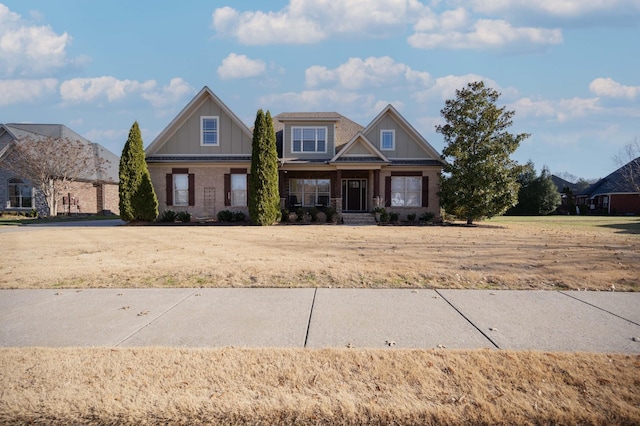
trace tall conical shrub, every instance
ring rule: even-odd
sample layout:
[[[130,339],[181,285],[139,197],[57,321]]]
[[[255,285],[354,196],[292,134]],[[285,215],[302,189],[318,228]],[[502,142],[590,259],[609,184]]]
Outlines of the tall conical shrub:
[[[281,216],[280,209],[280,199],[278,183],[278,161],[276,143],[276,138],[272,118],[268,110],[266,116],[261,108],[257,113],[253,133],[251,171],[249,183],[249,212],[252,223],[263,226],[271,225],[277,222]]]
[[[158,214],[158,204],[157,197],[153,188],[145,159],[143,143],[139,126],[136,120],[131,128],[120,159],[119,170],[119,202],[121,218],[126,221],[134,221],[139,220],[150,221],[155,220]]]

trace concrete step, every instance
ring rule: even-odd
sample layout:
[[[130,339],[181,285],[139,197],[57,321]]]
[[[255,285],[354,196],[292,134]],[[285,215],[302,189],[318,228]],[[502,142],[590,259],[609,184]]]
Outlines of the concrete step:
[[[370,213],[342,213],[343,224],[348,225],[377,225],[374,215]]]

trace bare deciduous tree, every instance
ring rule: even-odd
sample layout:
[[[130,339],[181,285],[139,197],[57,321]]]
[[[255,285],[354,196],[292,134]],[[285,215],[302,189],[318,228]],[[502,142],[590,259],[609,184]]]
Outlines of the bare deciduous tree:
[[[622,153],[614,157],[614,161],[621,167],[621,171],[624,182],[624,186],[628,186],[635,192],[640,193],[640,142],[637,137],[634,141],[630,142],[624,146]]]
[[[12,142],[1,160],[2,166],[14,173],[20,178],[28,181],[42,192],[51,217],[57,215],[58,205],[64,193],[72,182],[82,180],[97,180],[103,173],[105,160],[98,157],[94,151],[95,145],[65,138],[61,139],[50,137],[35,139],[27,137]]]

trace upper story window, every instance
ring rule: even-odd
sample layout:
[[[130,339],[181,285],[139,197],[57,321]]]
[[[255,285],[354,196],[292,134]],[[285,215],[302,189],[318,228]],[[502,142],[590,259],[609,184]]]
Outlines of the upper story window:
[[[311,152],[322,153],[326,152],[327,139],[327,131],[326,127],[292,127],[292,152]]]
[[[218,146],[219,144],[219,118],[216,116],[202,116],[200,124],[201,124],[201,145]]]
[[[381,130],[381,138],[380,136],[381,144],[381,150],[394,150],[395,148],[395,130]]]

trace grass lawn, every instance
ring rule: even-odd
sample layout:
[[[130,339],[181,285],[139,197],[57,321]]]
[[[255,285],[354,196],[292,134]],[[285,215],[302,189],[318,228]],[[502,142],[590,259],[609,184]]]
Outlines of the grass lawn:
[[[537,424],[640,424],[640,355],[521,352],[493,350],[410,350],[235,348],[195,349],[165,348],[0,348],[0,424]],[[259,227],[247,226],[124,226],[109,228],[22,227],[5,232],[0,228],[0,288],[174,287],[179,286],[320,287],[549,289],[640,290],[640,218],[624,217],[500,217],[475,226],[398,226],[358,227],[323,225]]]

